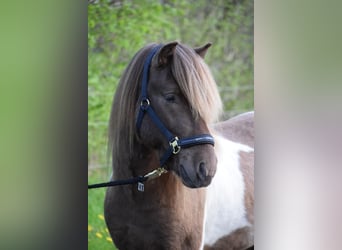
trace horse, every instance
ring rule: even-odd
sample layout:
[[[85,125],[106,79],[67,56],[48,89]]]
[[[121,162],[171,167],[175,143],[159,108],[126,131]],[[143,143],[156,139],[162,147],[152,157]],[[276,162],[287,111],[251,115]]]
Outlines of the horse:
[[[222,122],[218,122],[222,109],[222,103],[216,83],[204,59],[211,42],[199,47],[193,48],[179,42],[170,42],[165,44],[149,44],[139,50],[130,62],[122,75],[114,97],[110,116],[108,145],[112,156],[112,180],[125,179],[136,176],[154,176],[143,184],[143,189],[137,185],[127,185],[107,188],[104,203],[105,221],[114,244],[119,249],[245,249],[254,245],[254,122],[254,112],[248,112]]]

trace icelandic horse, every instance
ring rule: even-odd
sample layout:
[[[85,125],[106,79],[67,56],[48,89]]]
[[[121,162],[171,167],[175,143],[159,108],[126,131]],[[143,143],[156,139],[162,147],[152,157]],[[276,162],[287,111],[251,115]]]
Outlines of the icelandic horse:
[[[150,44],[139,50],[128,65],[121,78],[113,100],[109,128],[109,147],[111,151],[113,171],[112,180],[122,179],[154,173],[154,178],[145,182],[143,192],[138,191],[137,185],[130,185],[107,188],[105,200],[105,220],[114,243],[118,249],[245,249],[254,245],[254,215],[254,112],[245,113],[222,122],[217,122],[222,109],[222,105],[217,86],[208,67],[204,61],[204,57],[211,43],[194,49],[178,42],[171,42],[166,44]]]

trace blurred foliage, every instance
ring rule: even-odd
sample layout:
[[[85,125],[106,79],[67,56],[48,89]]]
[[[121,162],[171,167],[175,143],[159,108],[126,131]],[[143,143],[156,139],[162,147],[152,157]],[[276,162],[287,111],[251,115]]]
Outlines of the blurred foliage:
[[[177,40],[194,47],[200,46],[208,42],[214,43],[206,56],[206,61],[210,68],[219,87],[225,108],[224,118],[252,109],[254,101],[253,80],[253,22],[254,2],[247,0],[219,0],[215,1],[195,0],[181,0],[177,1],[165,0],[114,0],[110,1],[89,1],[88,9],[88,139],[89,165],[106,165],[106,148],[107,128],[112,100],[117,85],[121,74],[135,53],[142,47],[151,42],[165,42]]]
[[[105,195],[105,189],[100,188],[98,189],[93,189],[88,191],[88,249],[90,250],[94,249],[109,250],[114,250],[117,249],[113,247],[113,242],[111,238],[104,219],[104,213],[103,206]],[[88,172],[88,179],[90,183],[95,183],[102,182],[107,176],[107,170],[103,169],[95,169]]]

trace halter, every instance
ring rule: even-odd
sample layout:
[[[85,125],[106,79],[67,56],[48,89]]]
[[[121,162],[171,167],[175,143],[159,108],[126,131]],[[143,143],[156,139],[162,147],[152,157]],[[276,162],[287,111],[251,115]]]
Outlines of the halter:
[[[171,156],[179,153],[181,149],[203,144],[210,144],[214,146],[214,138],[209,134],[203,134],[195,136],[180,139],[172,134],[166,127],[159,118],[151,106],[151,102],[148,98],[147,89],[148,84],[149,70],[151,63],[152,59],[155,54],[161,47],[161,45],[158,45],[149,53],[144,64],[141,90],[140,103],[140,107],[137,119],[136,126],[139,133],[141,126],[145,114],[147,113],[155,124],[157,126],[167,139],[169,144],[169,147],[164,154],[160,159],[160,167],[148,173],[143,176],[139,176],[124,180],[119,180],[96,184],[88,185],[88,189],[104,187],[123,185],[134,184],[138,184],[138,190],[144,192],[144,186],[143,182],[156,178],[167,172],[164,166],[167,161]]]
[[[160,169],[165,172],[164,166],[167,161],[171,156],[179,153],[181,149],[203,144],[210,144],[214,146],[214,138],[209,134],[203,134],[185,138],[180,139],[169,131],[152,108],[151,103],[148,97],[147,89],[148,85],[149,71],[153,56],[157,53],[156,52],[162,47],[159,45],[152,49],[152,50],[148,55],[144,64],[141,90],[140,103],[140,107],[137,119],[136,126],[139,133],[141,126],[145,114],[147,113],[155,124],[166,138],[168,142],[169,146],[167,150],[164,154],[160,159]]]

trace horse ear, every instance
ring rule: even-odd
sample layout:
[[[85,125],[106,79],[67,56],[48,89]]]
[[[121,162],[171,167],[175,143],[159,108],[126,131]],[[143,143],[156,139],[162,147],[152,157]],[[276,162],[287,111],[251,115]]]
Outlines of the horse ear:
[[[207,44],[201,47],[194,48],[195,52],[204,59],[205,56],[209,47],[211,47],[212,43],[207,43]]]
[[[170,60],[173,55],[175,48],[178,44],[178,43],[176,40],[175,42],[171,42],[163,46],[160,50],[158,57],[158,66],[163,66],[167,64]]]

